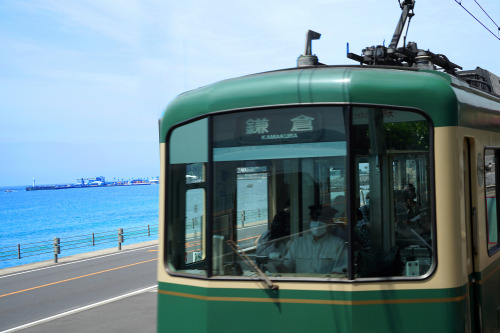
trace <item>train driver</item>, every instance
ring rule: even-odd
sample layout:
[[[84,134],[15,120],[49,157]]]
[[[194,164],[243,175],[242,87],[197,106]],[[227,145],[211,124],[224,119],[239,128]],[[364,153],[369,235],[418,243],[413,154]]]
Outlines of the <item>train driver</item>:
[[[295,238],[292,242],[284,262],[289,272],[317,274],[342,274],[347,271],[348,253],[345,242],[338,237],[333,235],[329,230],[333,224],[333,219],[337,212],[334,208],[328,207],[323,207],[319,205],[309,206],[310,212],[310,232],[305,232],[303,236]]]

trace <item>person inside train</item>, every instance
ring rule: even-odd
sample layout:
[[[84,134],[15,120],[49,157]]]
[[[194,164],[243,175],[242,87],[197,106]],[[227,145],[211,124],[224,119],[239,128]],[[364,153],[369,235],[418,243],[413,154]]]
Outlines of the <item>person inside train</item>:
[[[278,212],[271,223],[270,229],[265,231],[260,237],[257,242],[256,251],[256,255],[259,257],[266,257],[273,259],[284,258],[288,248],[287,244],[289,240],[290,232],[290,201],[288,200],[284,205],[283,209]]]
[[[403,186],[404,196],[405,194],[406,207],[408,211],[408,216],[411,220],[419,215],[419,205],[417,201],[416,202],[417,194],[416,196],[415,186],[412,184],[407,184]]]
[[[333,230],[333,234],[339,237],[346,242],[348,240],[347,221],[347,215],[346,211],[347,201],[345,195],[339,195],[335,197],[332,203],[332,207],[337,211],[334,217],[335,222],[335,226]]]
[[[408,206],[408,197],[407,193],[403,190],[394,190],[394,211],[396,226],[399,232],[408,230],[409,215]]]
[[[355,227],[356,236],[359,243],[362,248],[366,248],[370,247],[371,240],[370,231],[370,210],[369,206],[370,198],[370,193],[366,193],[366,200],[365,204],[360,207],[357,212],[358,213],[357,220],[358,221]]]
[[[413,184],[406,184],[403,189],[405,194],[406,206],[408,213],[408,224],[413,231],[418,234],[417,238],[419,239],[421,243],[425,241],[425,246],[430,248],[429,244],[431,243],[431,222],[429,217],[426,213],[425,207],[421,206],[421,202],[418,198]]]
[[[337,212],[334,208],[317,205],[309,206],[310,212],[310,230],[292,241],[284,262],[289,272],[304,273],[335,274],[342,274],[347,271],[348,257],[348,253],[345,241],[330,232],[333,222],[334,217]]]

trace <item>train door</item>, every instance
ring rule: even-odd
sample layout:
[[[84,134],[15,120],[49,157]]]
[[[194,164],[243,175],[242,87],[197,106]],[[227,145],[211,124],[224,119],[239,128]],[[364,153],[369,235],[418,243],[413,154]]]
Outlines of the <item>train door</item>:
[[[224,274],[224,260],[237,261],[237,253],[231,250],[229,242],[242,249],[254,248],[259,236],[267,229],[269,212],[269,178],[270,164],[264,161],[226,161],[218,164],[214,171],[213,214],[213,228],[214,274]],[[238,274],[240,269],[236,266],[231,266],[237,270],[229,274]]]
[[[268,222],[268,210],[269,202],[268,191],[269,167],[263,163],[246,166],[240,166],[236,168],[236,211],[237,213],[235,230],[237,234],[236,238],[239,248],[248,248],[254,246],[258,236],[264,232],[267,228]]]
[[[484,201],[482,200],[485,210],[484,219],[480,229],[481,238],[479,254],[485,258],[481,258],[481,267],[479,288],[481,304],[481,324],[484,332],[500,332],[500,289],[499,285],[500,275],[499,267],[500,255],[499,227],[500,223],[500,201],[496,199],[499,197],[500,169],[500,150],[498,146],[489,146],[480,151],[477,155],[478,171],[478,175],[483,181],[480,192],[484,193]]]
[[[463,144],[463,152],[464,202],[464,208],[465,224],[467,238],[466,242],[467,246],[466,252],[467,266],[467,271],[469,282],[469,293],[468,291],[469,302],[467,302],[469,308],[467,321],[468,325],[468,332],[481,332],[481,319],[478,286],[476,279],[477,245],[477,209],[472,191],[474,179],[472,174],[474,169],[473,147],[474,141],[469,138],[465,138]]]

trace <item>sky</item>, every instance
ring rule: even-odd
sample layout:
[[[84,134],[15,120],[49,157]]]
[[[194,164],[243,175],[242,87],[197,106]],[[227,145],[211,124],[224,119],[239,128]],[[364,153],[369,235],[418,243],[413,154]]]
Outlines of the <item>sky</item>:
[[[0,0],[0,186],[31,185],[34,177],[37,184],[53,184],[74,183],[77,179],[104,176],[106,180],[154,177],[160,175],[159,158],[158,121],[169,102],[182,92],[225,79],[265,71],[295,67],[298,56],[304,52],[305,36],[308,29],[321,33],[321,39],[313,42],[312,49],[321,62],[330,65],[357,64],[346,57],[346,43],[350,44],[350,51],[359,54],[366,46],[389,44],[401,13],[397,0],[301,0],[230,0]],[[420,48],[444,55],[465,69],[484,68],[500,76],[500,36],[496,24],[500,24],[500,0],[460,0],[461,4],[470,11],[494,33],[488,32],[454,0],[417,0],[407,39],[416,42]],[[491,16],[490,20],[477,3]]]

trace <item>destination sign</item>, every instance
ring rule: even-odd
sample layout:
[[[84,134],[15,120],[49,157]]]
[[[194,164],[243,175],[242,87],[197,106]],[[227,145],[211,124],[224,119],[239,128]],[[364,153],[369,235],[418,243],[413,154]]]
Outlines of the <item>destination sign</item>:
[[[268,112],[259,114],[251,113],[238,117],[236,124],[236,136],[240,144],[253,145],[259,145],[264,144],[269,145],[276,144],[291,143],[314,142],[319,140],[322,132],[321,119],[321,115],[319,112],[305,111],[299,112],[286,112],[272,113]]]
[[[397,110],[384,109],[378,110],[378,112],[382,112],[383,122],[386,123],[393,123],[406,122],[421,121],[425,119],[420,114],[413,112],[409,112]],[[370,115],[371,113],[372,115],[375,109],[363,108],[354,108],[352,115],[352,121],[353,125],[359,125],[368,124]]]

